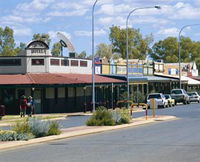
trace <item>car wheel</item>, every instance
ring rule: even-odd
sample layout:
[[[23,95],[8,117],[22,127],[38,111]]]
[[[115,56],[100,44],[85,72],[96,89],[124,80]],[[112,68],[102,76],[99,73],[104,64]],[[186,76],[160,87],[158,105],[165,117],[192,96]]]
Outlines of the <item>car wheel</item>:
[[[187,101],[187,104],[190,104],[190,101]]]
[[[182,102],[186,105],[187,103],[186,99],[185,101]]]
[[[177,101],[175,101],[175,107],[177,105]]]

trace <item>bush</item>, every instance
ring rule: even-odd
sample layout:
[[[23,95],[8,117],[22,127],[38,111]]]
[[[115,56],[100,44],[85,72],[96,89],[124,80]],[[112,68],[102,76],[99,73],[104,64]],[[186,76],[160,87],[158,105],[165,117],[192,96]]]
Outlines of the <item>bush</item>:
[[[53,121],[51,122],[50,123],[49,128],[48,135],[57,135],[61,134],[61,133],[58,122],[54,121]]]
[[[49,125],[50,127],[50,123],[47,121],[43,121],[37,118],[31,118],[28,122],[30,129],[32,133],[36,138],[38,137],[42,137],[47,136],[50,128]]]
[[[15,131],[19,134],[31,133],[31,130],[29,125],[28,120],[26,120],[22,122],[18,122],[15,126],[14,124],[13,131]]]
[[[115,124],[125,124],[130,123],[131,119],[131,116],[129,110],[125,108],[121,109],[118,108],[112,111],[112,116],[115,122]]]
[[[130,123],[130,122],[132,118],[130,114],[129,109],[124,108],[120,110],[121,114],[121,117],[120,124],[123,124]]]
[[[102,107],[98,107],[95,113],[87,120],[86,124],[89,126],[110,126],[115,125],[115,122],[112,117],[112,113],[108,111],[105,107],[101,106]]]
[[[32,138],[34,137],[30,134],[17,134],[17,132],[9,130],[0,130],[0,141],[11,141],[24,140],[28,140]]]

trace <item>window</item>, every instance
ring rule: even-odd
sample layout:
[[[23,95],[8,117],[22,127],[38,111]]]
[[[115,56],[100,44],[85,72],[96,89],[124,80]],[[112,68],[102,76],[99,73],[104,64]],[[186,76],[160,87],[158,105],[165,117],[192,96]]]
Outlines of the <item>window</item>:
[[[44,65],[44,59],[32,59],[32,65]]]
[[[80,66],[83,67],[87,67],[87,61],[80,61]]]
[[[0,66],[21,66],[21,59],[0,59]]]
[[[61,60],[61,65],[64,66],[69,66],[69,60]]]
[[[78,66],[78,60],[71,60],[71,66]]]
[[[58,59],[51,59],[50,62],[51,65],[60,65],[60,60]]]

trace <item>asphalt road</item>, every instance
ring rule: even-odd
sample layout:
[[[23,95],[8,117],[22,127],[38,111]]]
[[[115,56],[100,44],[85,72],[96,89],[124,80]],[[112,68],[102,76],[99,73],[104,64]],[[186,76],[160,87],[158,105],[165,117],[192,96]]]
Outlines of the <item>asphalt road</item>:
[[[42,144],[37,145],[14,150],[0,152],[0,162],[23,162],[27,161],[32,162],[94,162],[165,162],[199,162],[200,160],[200,104],[192,104],[188,105],[180,105],[175,108],[163,109],[159,109],[156,113],[167,115],[175,115],[181,119],[165,122],[160,122],[153,124],[129,128],[113,131],[79,137]],[[143,113],[137,113],[138,116]]]

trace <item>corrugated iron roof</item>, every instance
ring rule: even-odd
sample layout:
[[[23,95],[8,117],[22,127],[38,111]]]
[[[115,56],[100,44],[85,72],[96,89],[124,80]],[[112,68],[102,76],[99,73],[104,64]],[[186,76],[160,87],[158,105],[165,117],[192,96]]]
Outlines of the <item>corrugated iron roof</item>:
[[[28,74],[4,75],[0,75],[0,85],[16,85],[21,84],[19,85],[36,84],[91,84],[92,82],[92,75],[88,74],[71,74],[53,73],[40,73],[38,74]],[[125,82],[125,81],[97,75],[95,75],[95,82],[98,83],[121,83]]]

